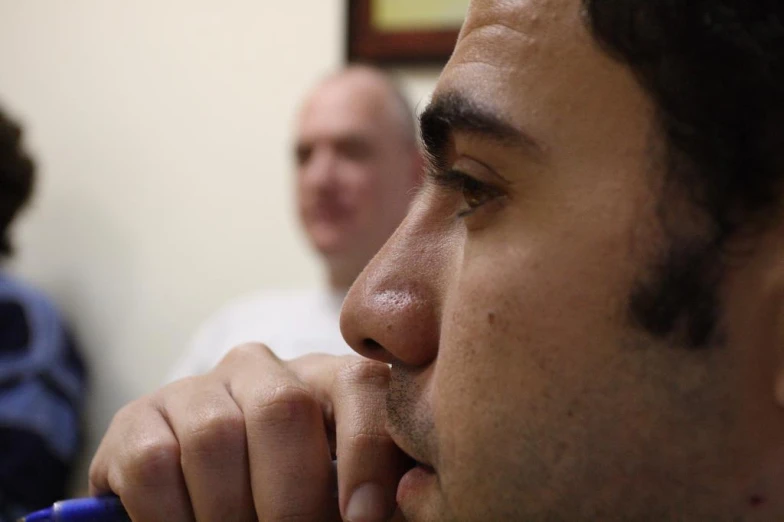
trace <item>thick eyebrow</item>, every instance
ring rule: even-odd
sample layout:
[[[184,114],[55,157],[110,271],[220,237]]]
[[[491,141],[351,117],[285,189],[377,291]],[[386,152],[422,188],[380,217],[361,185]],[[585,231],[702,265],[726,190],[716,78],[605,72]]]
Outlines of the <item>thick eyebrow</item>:
[[[454,132],[462,132],[475,135],[481,138],[498,142],[506,146],[518,147],[534,157],[542,156],[542,149],[535,140],[504,119],[501,115],[491,109],[482,106],[459,93],[452,91],[438,95],[434,98],[420,117],[421,136],[426,155],[432,167],[438,170],[445,170],[446,149]]]

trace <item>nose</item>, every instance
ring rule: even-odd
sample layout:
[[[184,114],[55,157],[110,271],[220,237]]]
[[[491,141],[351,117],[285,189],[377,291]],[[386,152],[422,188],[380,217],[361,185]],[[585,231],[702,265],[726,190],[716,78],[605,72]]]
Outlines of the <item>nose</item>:
[[[440,334],[440,313],[445,285],[443,276],[450,253],[444,238],[438,227],[430,227],[423,206],[415,202],[408,216],[355,282],[346,298],[341,315],[341,328],[343,336],[353,350],[366,357],[389,363],[399,363],[413,367],[426,366],[437,356]]]
[[[334,182],[337,178],[337,157],[333,150],[328,147],[317,147],[313,152],[311,158],[301,167],[301,178],[300,182],[306,187],[318,190],[326,190],[333,186]]]

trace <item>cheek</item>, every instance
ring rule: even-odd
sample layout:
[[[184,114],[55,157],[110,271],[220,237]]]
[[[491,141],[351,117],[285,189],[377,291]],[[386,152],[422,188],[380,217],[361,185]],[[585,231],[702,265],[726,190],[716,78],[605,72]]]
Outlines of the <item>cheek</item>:
[[[380,207],[379,203],[385,196],[382,188],[374,177],[374,173],[365,168],[355,167],[350,175],[345,177],[342,186],[343,196],[356,207],[361,209],[366,212],[377,211]]]
[[[303,218],[307,217],[306,214],[306,210],[313,200],[312,196],[306,188],[301,185],[303,184],[298,183],[295,189],[295,194],[297,211],[300,217]]]
[[[434,381],[433,403],[447,475],[454,477],[486,477],[488,466],[507,479],[525,468],[532,479],[544,480],[550,465],[535,470],[537,463],[555,460],[567,445],[563,427],[570,421],[571,409],[586,387],[585,377],[605,371],[616,348],[621,331],[625,282],[618,270],[613,278],[606,272],[614,263],[613,255],[594,250],[593,255],[602,262],[593,264],[590,258],[570,251],[560,242],[544,245],[512,247],[506,241],[485,245],[466,246],[462,264],[455,272],[444,307],[440,349]],[[470,488],[488,487],[487,495],[500,486],[487,479],[483,484],[472,484]],[[462,491],[469,483],[455,484],[455,490]],[[547,435],[551,429],[560,430],[560,435]],[[536,484],[526,484],[526,488],[536,488]]]
[[[305,206],[312,204],[317,199],[318,191],[316,187],[312,184],[304,183],[301,175],[297,180],[295,189],[295,193],[300,210]]]
[[[445,425],[459,423],[463,429],[448,430],[448,434],[461,438],[468,447],[452,446],[455,452],[466,454],[443,457],[465,463],[467,455],[483,452],[490,442],[502,437],[505,431],[516,431],[513,422],[533,422],[531,415],[520,415],[529,399],[541,396],[544,386],[557,370],[558,348],[569,335],[564,331],[562,292],[540,275],[526,282],[519,274],[504,274],[496,264],[491,271],[481,263],[474,267],[463,266],[445,304],[436,377],[436,411]],[[521,271],[527,263],[519,263]]]

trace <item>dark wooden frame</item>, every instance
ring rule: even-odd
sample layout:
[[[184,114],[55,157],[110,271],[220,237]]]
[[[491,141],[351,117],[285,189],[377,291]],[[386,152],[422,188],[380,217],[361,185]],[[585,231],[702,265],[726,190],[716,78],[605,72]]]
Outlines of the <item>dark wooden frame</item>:
[[[374,29],[371,23],[371,0],[349,0],[347,53],[349,62],[364,62],[384,65],[389,64],[418,63],[445,64],[451,54],[458,36],[459,29],[436,31],[421,31],[381,32]]]

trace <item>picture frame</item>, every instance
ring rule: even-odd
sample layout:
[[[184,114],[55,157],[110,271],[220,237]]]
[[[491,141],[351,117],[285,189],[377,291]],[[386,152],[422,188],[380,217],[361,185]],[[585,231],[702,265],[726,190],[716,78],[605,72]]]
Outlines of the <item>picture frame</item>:
[[[376,0],[348,0],[348,28],[347,57],[349,62],[361,62],[382,65],[417,64],[445,64],[453,51],[469,0],[415,0]]]

